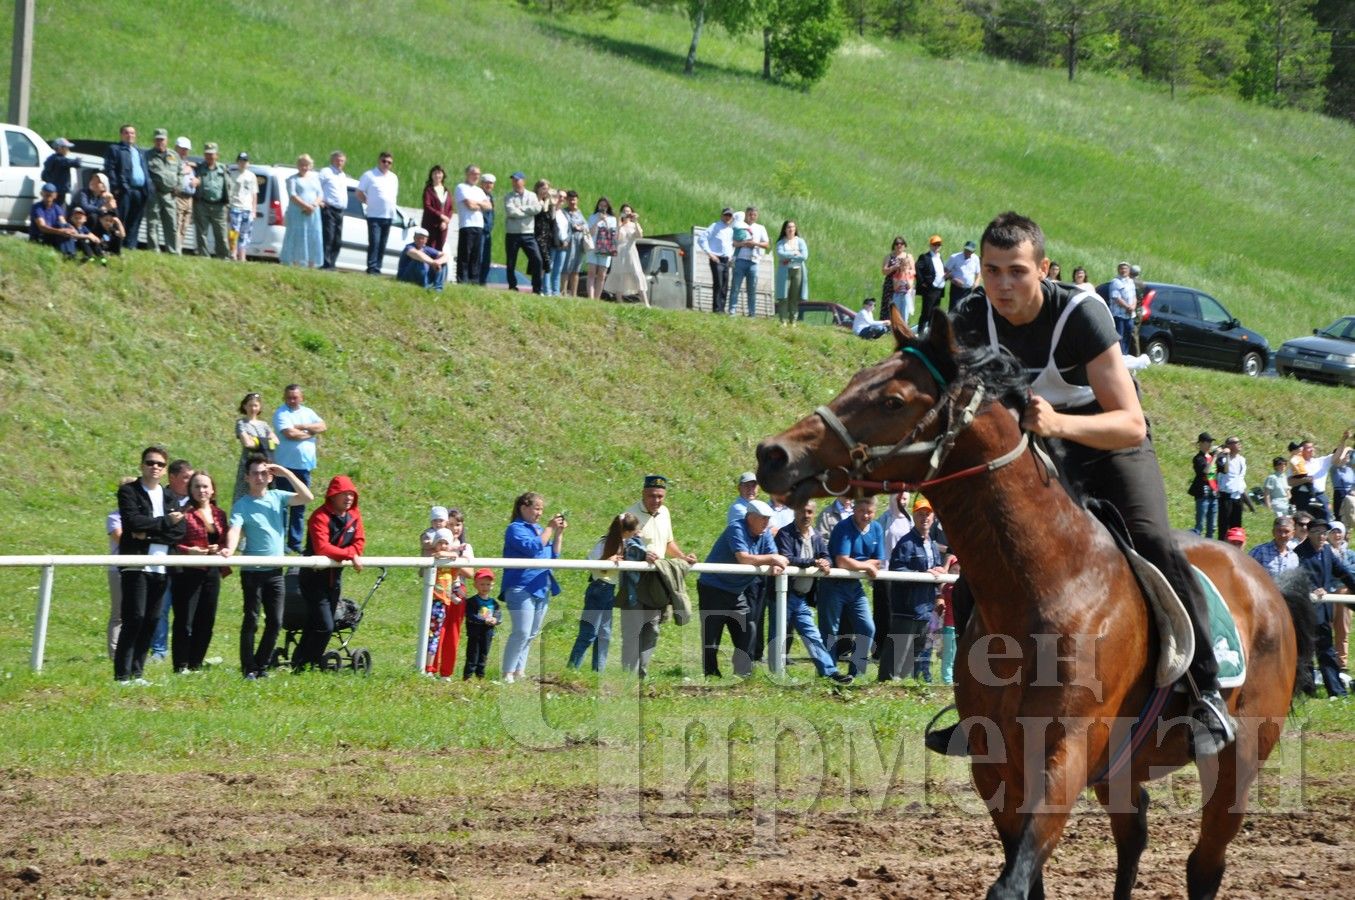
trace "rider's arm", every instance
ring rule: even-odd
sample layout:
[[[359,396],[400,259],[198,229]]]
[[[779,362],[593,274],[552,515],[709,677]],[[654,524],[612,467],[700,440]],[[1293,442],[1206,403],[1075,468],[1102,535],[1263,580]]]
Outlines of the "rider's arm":
[[[1103,412],[1089,415],[1075,415],[1056,412],[1048,402],[1038,397],[1032,398],[1023,421],[1027,428],[1043,436],[1070,440],[1094,449],[1111,450],[1136,446],[1144,440],[1147,432],[1146,423],[1133,382],[1125,365],[1118,344],[1113,344],[1086,364],[1089,383]]]

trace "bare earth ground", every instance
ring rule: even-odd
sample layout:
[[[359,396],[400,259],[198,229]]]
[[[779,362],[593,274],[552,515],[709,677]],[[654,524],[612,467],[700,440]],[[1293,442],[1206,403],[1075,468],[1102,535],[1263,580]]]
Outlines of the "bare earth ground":
[[[780,814],[773,851],[760,850],[750,812],[714,815],[671,809],[644,814],[644,825],[658,840],[593,842],[597,792],[541,786],[469,806],[455,788],[458,769],[478,762],[449,756],[443,783],[419,783],[427,764],[408,765],[399,753],[365,753],[260,775],[196,771],[177,774],[43,777],[19,770],[0,771],[0,890],[11,896],[337,896],[661,898],[928,898],[981,896],[1001,866],[998,844],[987,817],[892,807],[881,813]],[[1232,846],[1222,895],[1236,898],[1355,897],[1355,787],[1324,782],[1316,786],[1323,799],[1301,811],[1252,817]],[[1054,897],[1106,897],[1112,889],[1114,853],[1104,815],[1074,815],[1045,876]],[[1169,898],[1184,896],[1184,863],[1195,836],[1195,819],[1187,814],[1153,815],[1151,842],[1140,874],[1138,897]]]

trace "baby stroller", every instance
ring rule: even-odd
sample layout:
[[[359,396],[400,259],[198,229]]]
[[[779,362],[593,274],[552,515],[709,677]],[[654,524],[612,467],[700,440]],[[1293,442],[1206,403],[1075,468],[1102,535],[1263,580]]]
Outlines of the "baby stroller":
[[[371,653],[365,648],[350,649],[349,645],[362,619],[366,607],[387,576],[388,570],[383,567],[361,604],[343,596],[335,603],[333,612],[334,629],[331,635],[331,646],[336,639],[339,647],[326,650],[321,658],[320,668],[325,671],[337,671],[348,669],[363,675],[371,674],[372,666]],[[286,588],[283,613],[284,645],[275,649],[272,661],[273,668],[287,665],[301,640],[306,624],[306,605],[299,586],[299,569],[288,569],[285,578]]]

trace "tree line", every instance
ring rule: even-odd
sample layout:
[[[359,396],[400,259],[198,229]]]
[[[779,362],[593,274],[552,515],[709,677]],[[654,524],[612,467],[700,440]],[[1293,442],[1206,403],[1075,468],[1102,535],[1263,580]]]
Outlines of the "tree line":
[[[1060,67],[1072,81],[1083,71],[1118,72],[1165,85],[1174,97],[1178,89],[1229,92],[1262,105],[1315,111],[1355,121],[1355,3],[1350,0],[518,0],[526,6],[548,12],[586,12],[615,16],[626,3],[685,12],[691,30],[683,70],[694,73],[704,30],[714,27],[736,36],[762,37],[762,77],[807,88],[827,74],[832,56],[849,32],[909,42],[940,58],[981,54],[1034,66]]]

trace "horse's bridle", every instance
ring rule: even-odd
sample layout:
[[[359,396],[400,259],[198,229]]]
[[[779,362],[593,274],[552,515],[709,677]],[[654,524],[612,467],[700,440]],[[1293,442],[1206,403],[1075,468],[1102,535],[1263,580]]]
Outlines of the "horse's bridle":
[[[918,358],[943,390],[940,396],[902,440],[892,445],[870,445],[853,437],[839,417],[825,405],[817,407],[815,412],[847,448],[852,467],[840,466],[825,470],[817,476],[824,490],[832,496],[841,496],[854,488],[892,493],[903,490],[916,491],[941,483],[995,470],[1012,462],[1023,454],[1029,445],[1029,434],[1023,428],[1021,439],[1015,447],[994,460],[936,478],[961,433],[971,425],[985,397],[984,387],[977,382],[959,382],[948,386],[931,361],[917,348],[909,347],[900,351]],[[880,462],[887,459],[930,452],[929,468],[925,478],[916,482],[875,481],[863,479]],[[943,415],[947,421],[940,434],[931,440],[917,440],[921,434]],[[970,397],[957,415],[949,414],[967,389]],[[830,487],[833,474],[838,472],[844,475],[841,491]]]

